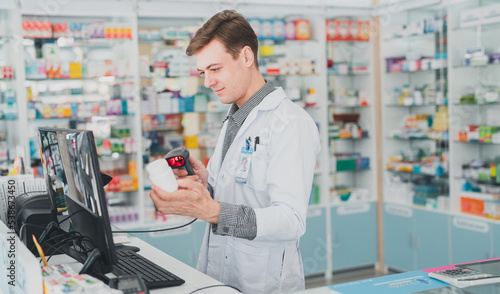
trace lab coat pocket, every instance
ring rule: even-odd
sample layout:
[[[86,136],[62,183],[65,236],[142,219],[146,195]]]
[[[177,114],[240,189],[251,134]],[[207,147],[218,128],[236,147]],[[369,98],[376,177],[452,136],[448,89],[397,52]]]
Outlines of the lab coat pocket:
[[[236,286],[244,293],[263,293],[265,288],[267,269],[269,257],[269,248],[266,247],[256,246],[236,240],[234,243],[228,243],[227,256],[231,260],[227,260],[228,266],[229,284]]]
[[[280,293],[289,293],[298,291],[304,288],[304,276],[302,268],[301,261],[300,252],[298,248],[294,247],[287,247],[283,255],[283,259],[281,273],[281,282]]]
[[[262,191],[267,188],[267,174],[268,162],[269,158],[268,157],[267,146],[263,145],[257,145],[257,151],[254,151],[250,168],[248,182],[248,186],[256,190]]]

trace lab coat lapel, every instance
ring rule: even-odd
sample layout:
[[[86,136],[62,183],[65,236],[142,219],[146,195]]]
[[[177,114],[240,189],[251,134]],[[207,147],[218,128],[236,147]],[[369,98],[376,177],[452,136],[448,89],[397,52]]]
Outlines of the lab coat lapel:
[[[259,110],[268,110],[273,109],[279,105],[280,103],[286,96],[284,92],[281,87],[277,88],[263,99],[264,100],[251,111],[241,127],[238,132],[234,140],[235,141],[249,128],[252,123],[257,117]]]

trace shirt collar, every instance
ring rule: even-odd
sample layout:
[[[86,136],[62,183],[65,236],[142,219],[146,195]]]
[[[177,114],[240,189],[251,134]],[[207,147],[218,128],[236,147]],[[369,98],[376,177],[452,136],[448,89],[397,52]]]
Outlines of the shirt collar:
[[[241,126],[251,111],[269,94],[275,90],[274,85],[270,82],[266,81],[265,85],[254,94],[250,98],[241,108],[238,108],[237,104],[233,103],[229,112],[229,117],[239,126]]]

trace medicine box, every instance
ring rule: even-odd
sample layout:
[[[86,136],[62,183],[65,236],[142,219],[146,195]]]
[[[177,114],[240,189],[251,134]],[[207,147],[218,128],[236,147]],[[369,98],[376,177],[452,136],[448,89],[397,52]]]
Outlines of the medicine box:
[[[464,28],[467,27],[476,26],[482,23],[482,17],[483,11],[482,13],[483,8],[481,7],[480,7],[478,8],[463,10],[460,14],[460,27]]]
[[[482,7],[482,24],[500,23],[500,4],[493,4],[495,5],[490,5]]]
[[[309,20],[303,19],[298,19],[300,20],[295,20],[296,32],[296,36],[295,36],[297,40],[310,40],[311,38],[311,32]]]
[[[495,219],[500,219],[500,201],[496,201],[486,200],[488,201],[484,201],[484,216],[488,218]]]
[[[356,166],[357,170],[362,170],[369,169],[370,167],[370,158],[368,157],[360,157],[356,159]]]
[[[484,207],[484,200],[480,199],[472,198],[461,196],[461,210],[463,213],[467,213],[481,216],[483,215]]]
[[[336,170],[339,172],[344,171],[352,171],[356,170],[357,163],[356,158],[337,158]]]

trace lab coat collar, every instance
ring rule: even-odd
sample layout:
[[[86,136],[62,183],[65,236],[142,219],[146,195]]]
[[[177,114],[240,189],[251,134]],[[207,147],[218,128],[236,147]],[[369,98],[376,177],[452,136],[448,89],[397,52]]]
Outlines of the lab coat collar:
[[[266,111],[274,109],[286,98],[286,94],[281,87],[276,88],[276,89],[263,99],[263,101],[252,110],[246,119],[236,135],[234,141],[243,134],[257,117],[259,111]]]
[[[286,98],[286,94],[285,93],[281,87],[277,87],[276,86],[275,91],[271,92],[268,96],[266,96],[260,104],[256,106],[249,116],[256,110],[270,110],[275,108],[280,104],[282,100]]]

